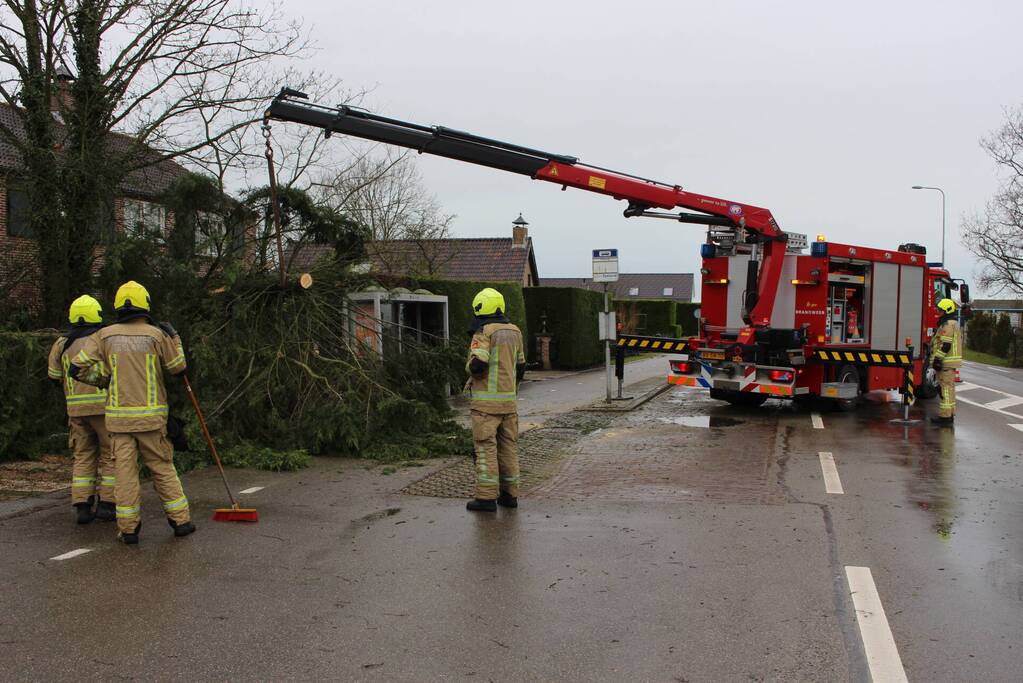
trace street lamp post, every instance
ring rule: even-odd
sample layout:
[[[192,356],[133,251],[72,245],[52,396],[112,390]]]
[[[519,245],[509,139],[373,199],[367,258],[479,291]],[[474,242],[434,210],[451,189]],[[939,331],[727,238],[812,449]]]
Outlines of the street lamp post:
[[[911,189],[918,190],[933,190],[941,193],[942,201],[942,241],[941,260],[944,267],[948,267],[945,261],[945,230],[946,208],[946,200],[944,191],[940,187],[914,185]]]

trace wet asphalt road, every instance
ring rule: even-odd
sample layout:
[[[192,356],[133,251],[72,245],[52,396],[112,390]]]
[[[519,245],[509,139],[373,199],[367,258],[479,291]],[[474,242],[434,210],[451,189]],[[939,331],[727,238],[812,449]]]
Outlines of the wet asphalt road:
[[[961,403],[955,432],[920,423],[906,428],[888,422],[900,412],[893,403],[870,402],[855,414],[824,412],[817,430],[810,415],[779,404],[739,412],[685,391],[672,391],[581,440],[558,473],[523,499],[521,509],[483,516],[467,514],[460,501],[401,495],[397,490],[440,465],[412,468],[387,476],[358,462],[322,459],[301,473],[232,472],[237,488],[266,487],[243,498],[260,508],[261,522],[248,527],[206,521],[221,499],[215,471],[184,477],[201,530],[189,539],[173,540],[150,494],[140,547],[116,546],[110,525],[75,528],[64,505],[0,521],[0,680],[281,680],[866,681],[891,667],[891,654],[860,629],[860,619],[876,624],[876,612],[857,614],[847,567],[869,568],[902,669],[911,681],[1017,681],[1023,660],[1023,433],[1011,427],[1014,411],[1006,394],[1023,396],[1023,385],[1010,377],[995,387],[983,368],[966,367],[962,374],[977,405]],[[831,452],[843,494],[827,492],[819,453]],[[80,547],[92,551],[67,560],[48,559]]]

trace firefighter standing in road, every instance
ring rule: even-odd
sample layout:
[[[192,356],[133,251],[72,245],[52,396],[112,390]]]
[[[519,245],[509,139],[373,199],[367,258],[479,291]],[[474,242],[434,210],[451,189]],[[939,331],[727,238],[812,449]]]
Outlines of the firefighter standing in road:
[[[175,374],[184,372],[186,365],[180,338],[168,323],[155,323],[150,314],[150,297],[145,287],[132,280],[119,287],[115,299],[116,322],[88,339],[72,362],[75,367],[83,369],[104,361],[110,372],[105,417],[116,465],[116,515],[120,540],[128,544],[139,543],[141,501],[138,471],[138,456],[150,470],[153,482],[175,536],[186,536],[196,530],[190,519],[188,503],[173,463],[173,447],[167,437],[168,402],[162,370]]]
[[[72,500],[78,524],[86,524],[97,518],[107,522],[115,519],[114,465],[108,433],[104,421],[104,410],[108,393],[103,389],[75,380],[69,375],[70,361],[82,348],[87,338],[98,332],[103,326],[101,305],[94,297],[83,295],[74,300],[69,309],[70,330],[54,342],[48,357],[48,377],[62,384],[68,413],[69,445],[73,454],[72,485]],[[97,381],[104,368],[101,363],[93,367]]]
[[[507,319],[504,297],[496,289],[486,288],[478,293],[473,300],[474,323],[467,370],[471,376],[468,383],[475,455],[476,475],[475,499],[468,502],[467,509],[473,511],[495,511],[498,504],[507,507],[517,507],[519,472],[517,452],[518,421],[517,408],[517,382],[520,370],[525,363],[521,330]]]
[[[955,372],[962,364],[962,336],[956,313],[956,305],[953,300],[946,298],[939,301],[937,307],[944,313],[939,319],[937,329],[932,339],[930,348],[932,365],[936,372],[940,393],[939,416],[931,419],[933,423],[950,426],[954,424],[955,404]]]

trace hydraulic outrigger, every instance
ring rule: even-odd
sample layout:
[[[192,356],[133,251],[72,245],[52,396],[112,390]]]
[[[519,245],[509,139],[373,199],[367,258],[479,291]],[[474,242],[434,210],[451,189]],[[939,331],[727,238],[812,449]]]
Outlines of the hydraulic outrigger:
[[[508,143],[441,126],[426,126],[381,116],[347,105],[333,107],[310,103],[306,94],[284,87],[265,112],[265,118],[323,128],[326,137],[337,133],[413,149],[422,154],[430,154],[528,176],[535,179],[605,195],[628,202],[623,216],[665,218],[687,223],[719,227],[731,231],[734,243],[749,245],[752,254],[747,269],[742,315],[746,327],[739,332],[736,342],[744,346],[754,344],[757,330],[769,329],[789,237],[779,228],[769,209],[684,191],[681,187],[584,163],[577,158]],[[679,208],[697,212],[663,213]]]

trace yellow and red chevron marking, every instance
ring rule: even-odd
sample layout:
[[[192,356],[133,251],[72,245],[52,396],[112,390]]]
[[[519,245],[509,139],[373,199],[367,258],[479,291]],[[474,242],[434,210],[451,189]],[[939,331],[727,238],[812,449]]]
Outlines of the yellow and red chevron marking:
[[[700,386],[696,377],[691,377],[675,375],[672,375],[667,377],[668,384],[687,386]]]

